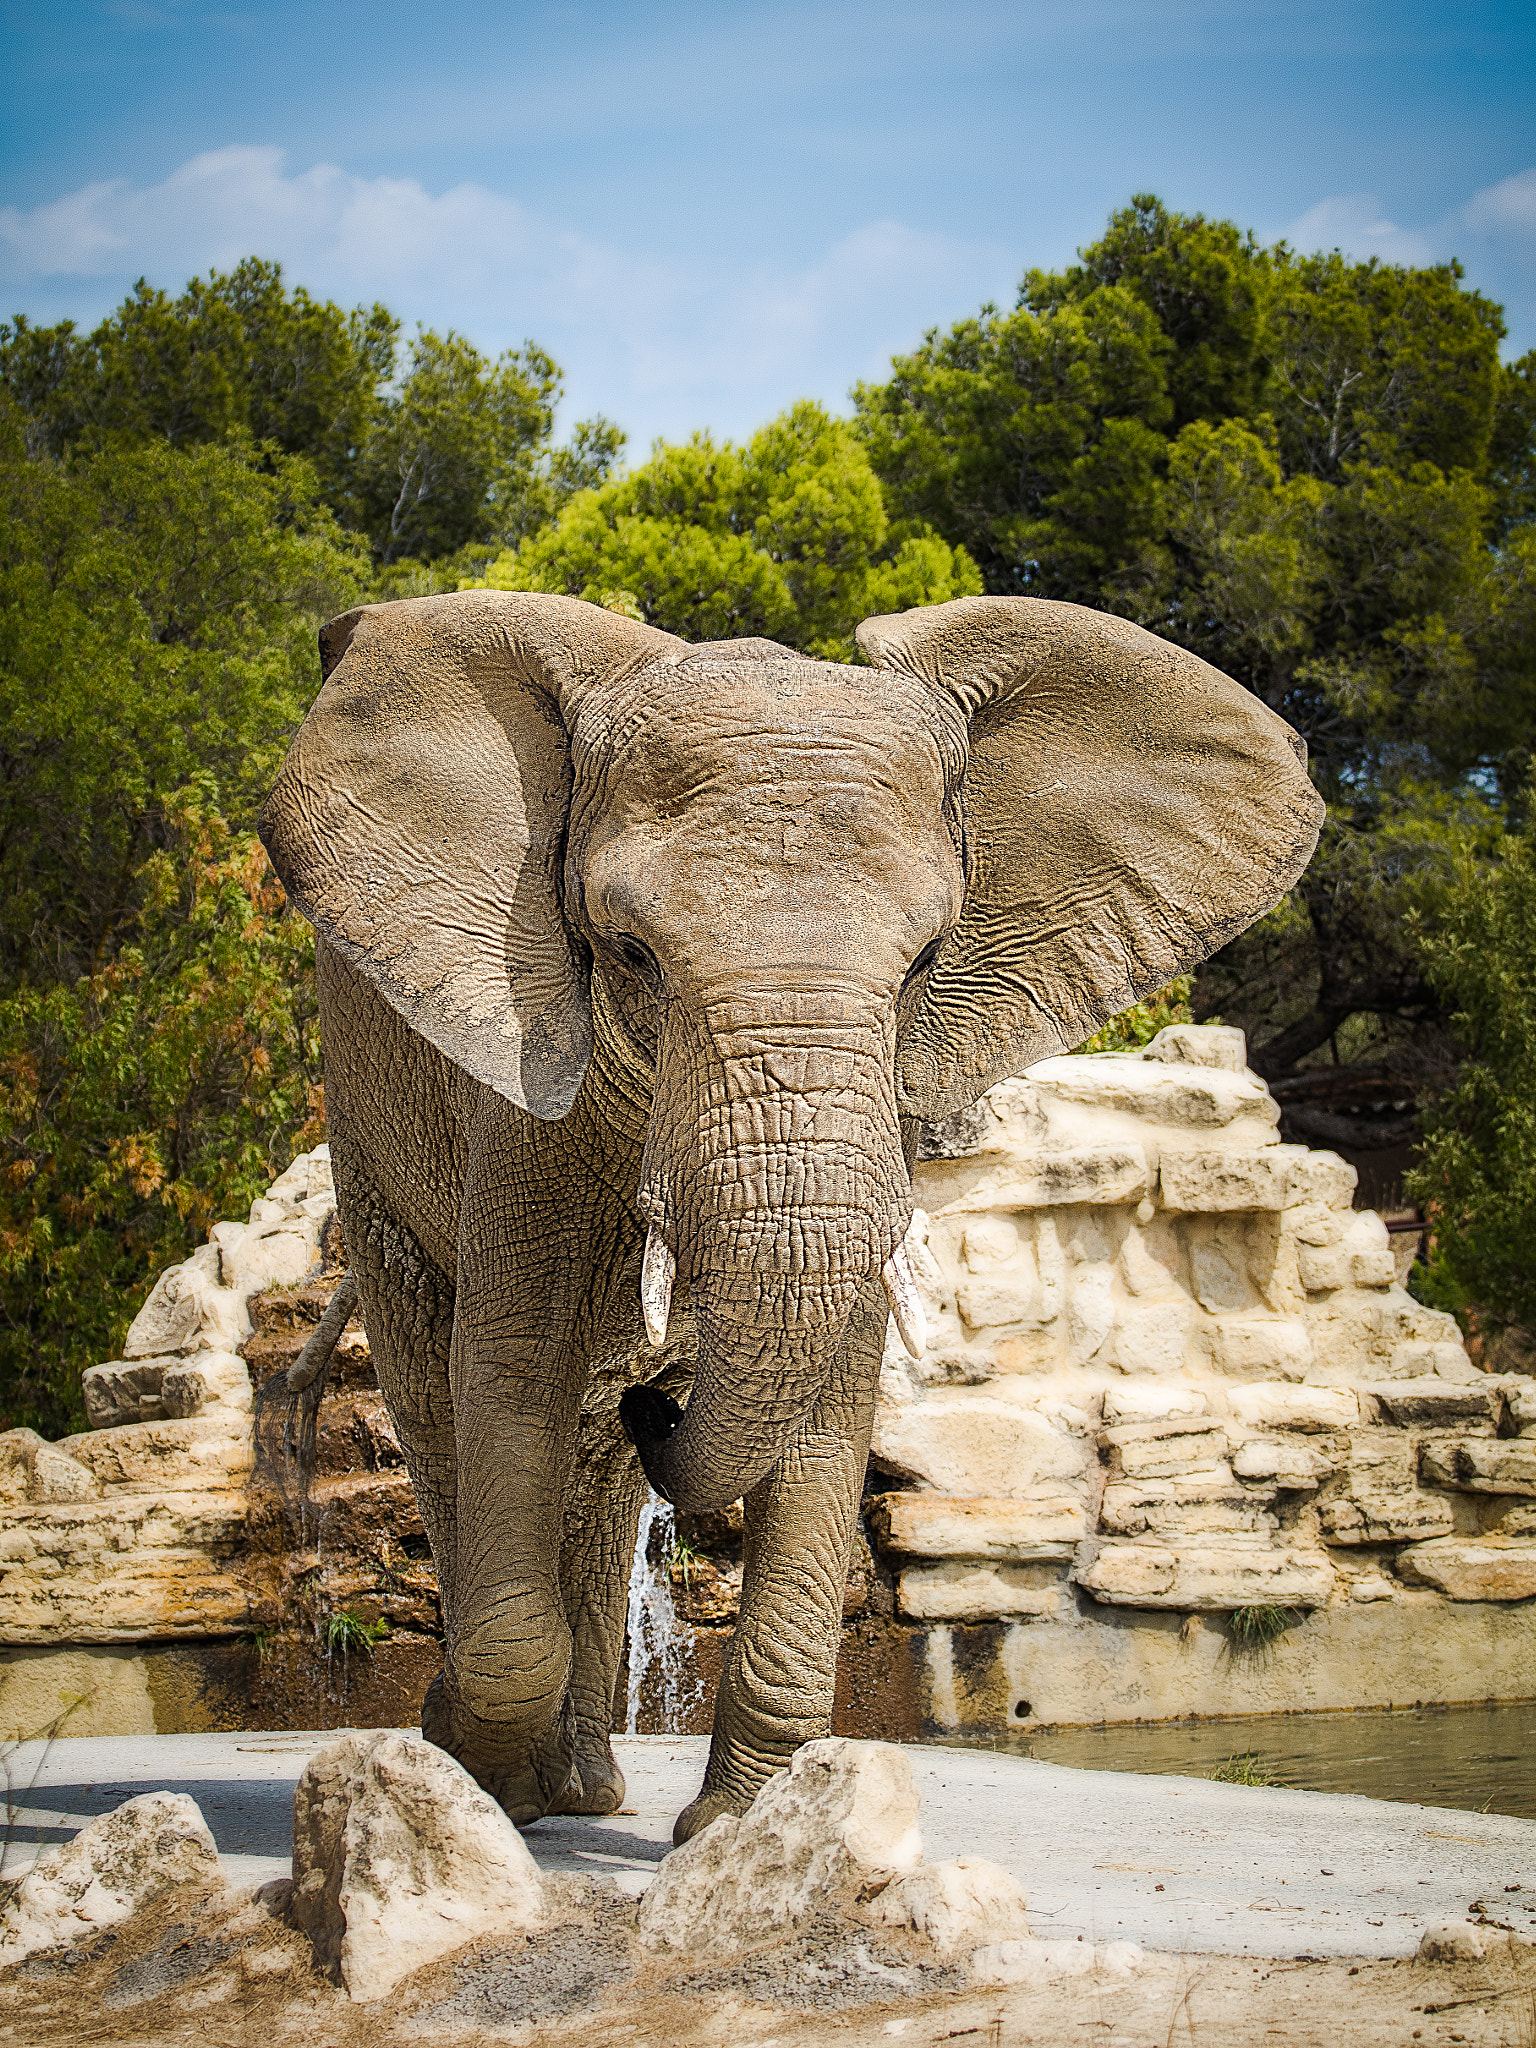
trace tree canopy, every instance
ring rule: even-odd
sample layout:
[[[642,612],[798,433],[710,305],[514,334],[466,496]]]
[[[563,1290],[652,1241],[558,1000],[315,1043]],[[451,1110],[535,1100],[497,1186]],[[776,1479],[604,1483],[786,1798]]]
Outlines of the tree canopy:
[[[849,425],[802,401],[739,448],[701,434],[685,445],[658,445],[650,461],[628,476],[574,495],[556,521],[488,564],[483,581],[496,588],[559,592],[611,606],[692,641],[761,635],[835,661],[854,658],[853,628],[865,617],[981,591],[981,580],[963,547],[951,546],[921,523],[892,524],[864,447]]]
[[[1248,1028],[1255,1065],[1277,1086],[1295,1136],[1385,1142],[1406,1132],[1403,1097],[1448,1081],[1456,1060],[1450,1014],[1407,919],[1415,908],[1432,917],[1462,859],[1494,860],[1504,829],[1523,815],[1536,702],[1536,355],[1502,364],[1500,309],[1465,286],[1457,264],[1417,269],[1264,247],[1230,223],[1180,215],[1142,195],[1065,272],[1026,274],[1011,312],[989,306],[895,361],[889,381],[856,390],[857,422],[896,519],[920,519],[973,557],[989,591],[1065,598],[1118,611],[1198,652],[1252,688],[1302,732],[1330,815],[1319,854],[1287,903],[1199,972],[1193,1004]]]

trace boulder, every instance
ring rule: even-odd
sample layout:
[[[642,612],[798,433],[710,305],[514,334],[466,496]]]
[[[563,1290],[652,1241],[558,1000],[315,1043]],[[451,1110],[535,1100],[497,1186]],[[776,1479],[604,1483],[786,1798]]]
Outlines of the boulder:
[[[20,1883],[0,1919],[0,1967],[11,1965],[34,1953],[64,1946],[118,1925],[156,1895],[181,1884],[218,1882],[219,1868],[216,1845],[195,1802],[185,1794],[160,1791],[140,1795],[88,1823],[72,1840],[45,1851]]]
[[[971,1973],[974,1984],[996,1986],[1024,1985],[1092,1975],[1124,1977],[1141,1970],[1147,1960],[1140,1946],[1125,1941],[1103,1944],[1066,1940],[1015,1939],[980,1947],[971,1956]]]
[[[1350,1440],[1335,1494],[1319,1506],[1319,1525],[1330,1541],[1342,1544],[1418,1541],[1450,1533],[1455,1523],[1452,1508],[1444,1498],[1422,1492],[1416,1487],[1410,1441],[1396,1430],[1361,1430]]]
[[[1445,1963],[1482,1960],[1486,1952],[1486,1941],[1482,1930],[1473,1923],[1446,1920],[1432,1923],[1426,1927],[1419,1943],[1417,1954],[1418,1960],[1429,1963]]]
[[[998,1864],[978,1859],[965,1858],[920,1868],[894,1880],[875,1899],[870,1916],[882,1924],[907,1927],[925,1936],[945,1958],[973,1952],[979,1946],[1030,1938],[1024,1894],[1013,1874]]]
[[[1368,1386],[1365,1391],[1376,1400],[1388,1420],[1401,1425],[1469,1425],[1484,1433],[1491,1433],[1495,1426],[1500,1397],[1498,1385],[1484,1379],[1481,1384],[1452,1381],[1438,1376],[1416,1380],[1395,1380]]]
[[[421,1738],[388,1731],[350,1735],[313,1756],[295,1788],[291,1922],[310,1939],[320,1963],[357,2003],[381,1999],[410,1973],[480,1937],[530,1931],[547,1917],[543,1884],[535,1861],[508,1816],[447,1753]]]
[[[1298,1198],[1295,1176],[1307,1157],[1306,1147],[1272,1144],[1261,1149],[1238,1151],[1197,1150],[1163,1155],[1160,1180],[1162,1202],[1168,1208],[1186,1212],[1211,1213],[1283,1210]]]
[[[1389,1234],[1381,1217],[1369,1210],[1348,1217],[1334,1242],[1318,1246],[1300,1245],[1297,1264],[1302,1285],[1310,1292],[1326,1292],[1347,1287],[1389,1287],[1396,1278]]]
[[[1200,1131],[1221,1129],[1245,1118],[1269,1129],[1279,1123],[1279,1109],[1262,1081],[1245,1071],[1138,1056],[1080,1055],[1048,1059],[1030,1070],[1030,1080],[1038,1087],[1062,1099],[1132,1116],[1150,1124]],[[1265,1142],[1253,1133],[1248,1142]]]
[[[1254,1438],[1241,1445],[1232,1457],[1232,1470],[1237,1477],[1252,1482],[1272,1482],[1280,1489],[1298,1491],[1314,1490],[1323,1480],[1332,1476],[1336,1464],[1330,1457],[1292,1438]]]
[[[246,1536],[245,1502],[239,1492],[198,1493],[177,1491],[41,1504],[8,1510],[0,1534],[0,1640],[11,1645],[53,1645],[215,1637],[241,1633],[273,1619],[271,1596],[259,1582],[228,1570],[227,1561]]]
[[[1234,1417],[1251,1428],[1284,1428],[1306,1431],[1329,1431],[1354,1429],[1360,1424],[1360,1399],[1352,1389],[1304,1385],[1253,1383],[1234,1387],[1227,1398]]]
[[[1208,1332],[1212,1359],[1218,1371],[1244,1378],[1272,1375],[1286,1382],[1300,1382],[1315,1360],[1314,1344],[1305,1323],[1292,1318],[1253,1314],[1218,1316]]]
[[[113,1360],[87,1369],[82,1375],[82,1390],[87,1417],[93,1431],[163,1418],[160,1396],[165,1369],[182,1362],[178,1354],[164,1356],[134,1360]]]
[[[1420,1449],[1420,1474],[1430,1483],[1461,1491],[1499,1495],[1536,1496],[1536,1440],[1518,1438],[1509,1440],[1487,1437],[1446,1437],[1427,1440]]]
[[[1280,1545],[1261,1535],[1237,1535],[1204,1541],[1181,1541],[1175,1546],[1148,1540],[1103,1542],[1091,1562],[1074,1570],[1072,1578],[1099,1601],[1121,1606],[1221,1612],[1262,1603],[1309,1609],[1326,1604],[1334,1588],[1335,1572],[1323,1550]]]
[[[756,1946],[827,1910],[849,1910],[921,1864],[917,1797],[907,1756],[891,1745],[826,1738],[798,1749],[789,1769],[769,1780],[743,1816],[723,1815],[665,1858],[641,1901],[639,1923],[640,1942],[650,1950],[726,1954]]]
[[[952,1622],[1057,1614],[1063,1610],[1062,1589],[1054,1579],[1044,1580],[1031,1568],[954,1559],[931,1566],[902,1571],[898,1580],[897,1599],[900,1612],[910,1619]]]
[[[1432,1587],[1456,1601],[1518,1601],[1536,1596],[1536,1542],[1488,1536],[1475,1540],[1451,1536],[1412,1544],[1399,1553],[1398,1570],[1404,1578]]]
[[[1034,1410],[986,1391],[948,1386],[900,1408],[883,1403],[877,1413],[871,1449],[878,1465],[942,1494],[966,1498],[1028,1498],[1046,1493],[1059,1496],[1085,1479],[1091,1450]]]
[[[881,1550],[898,1557],[959,1558],[1017,1564],[1069,1561],[1089,1528],[1085,1504],[1067,1495],[1026,1500],[956,1498],[911,1492],[882,1495],[869,1514]]]
[[[1235,1026],[1176,1024],[1163,1028],[1139,1053],[1142,1061],[1190,1065],[1244,1076],[1247,1071],[1245,1034]]]

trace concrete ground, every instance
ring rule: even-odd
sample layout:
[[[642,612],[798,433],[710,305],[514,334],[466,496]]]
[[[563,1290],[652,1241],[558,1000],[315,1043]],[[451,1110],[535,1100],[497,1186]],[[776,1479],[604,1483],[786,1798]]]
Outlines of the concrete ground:
[[[1402,1958],[1413,1954],[1426,1922],[1483,1916],[1536,1939],[1536,1821],[1317,1793],[1085,1770],[975,1750],[914,1746],[909,1750],[921,1799],[925,1857],[984,1856],[1008,1866],[1023,1883],[1035,1932],[1048,1938],[1137,1942],[1150,1951],[1252,1958]],[[12,1746],[2,1756],[10,1788],[2,1876],[18,1877],[39,1851],[139,1791],[162,1788],[190,1793],[216,1836],[231,1882],[253,1885],[289,1872],[292,1788],[313,1751],[336,1739],[332,1733],[224,1734],[71,1739]],[[627,1892],[640,1893],[669,1845],[672,1820],[697,1790],[707,1749],[705,1738],[625,1737],[614,1742],[630,1787],[624,1813],[602,1820],[546,1820],[526,1837],[543,1868],[612,1875]]]

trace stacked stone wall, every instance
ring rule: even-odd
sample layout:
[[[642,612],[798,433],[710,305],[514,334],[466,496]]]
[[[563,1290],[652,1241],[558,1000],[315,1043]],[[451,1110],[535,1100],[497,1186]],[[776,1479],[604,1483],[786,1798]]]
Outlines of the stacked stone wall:
[[[1141,1054],[1059,1058],[995,1087],[966,1113],[924,1133],[909,1243],[931,1330],[921,1359],[888,1338],[864,1509],[847,1583],[838,1731],[898,1735],[1092,1721],[1536,1696],[1536,1377],[1479,1369],[1447,1318],[1404,1293],[1382,1219],[1352,1207],[1354,1171],[1335,1155],[1278,1142],[1278,1111],[1232,1030],[1174,1026]],[[360,1325],[347,1330],[320,1415],[314,1525],[296,1539],[273,1496],[251,1486],[251,1389],[296,1357],[342,1270],[324,1147],[297,1160],[251,1211],[158,1281],[116,1359],[85,1375],[92,1430],[51,1446],[27,1430],[0,1435],[0,1720],[13,1736],[49,1725],[54,1692],[74,1733],[143,1726],[358,1724],[407,1715],[440,1658],[436,1578]],[[647,1676],[640,1727],[702,1727],[741,1592],[740,1510],[654,1527],[650,1571],[669,1585],[692,1667],[667,1699]]]

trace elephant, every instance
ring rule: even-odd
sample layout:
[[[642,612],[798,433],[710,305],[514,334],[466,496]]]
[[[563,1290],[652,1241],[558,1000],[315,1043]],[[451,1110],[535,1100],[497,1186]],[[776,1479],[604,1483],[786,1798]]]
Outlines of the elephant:
[[[476,589],[358,608],[321,631],[322,684],[262,813],[260,833],[289,896],[313,925],[337,1202],[371,1347],[440,1578],[445,1660],[422,1702],[422,1726],[525,1828],[547,1813],[609,1813],[625,1796],[609,1738],[637,1519],[646,1486],[690,1513],[744,1504],[744,1582],[700,1791],[675,1823],[678,1843],[749,1802],[801,1743],[829,1732],[842,1608],[885,1342],[923,1350],[923,1314],[905,1244],[919,1124],[960,1111],[995,1081],[1070,1046],[1231,939],[1285,895],[1313,851],[1321,817],[1298,736],[1254,696],[1192,654],[1121,618],[1062,601],[976,596],[864,622],[860,664],[833,664],[758,638],[697,645],[574,597]]]

